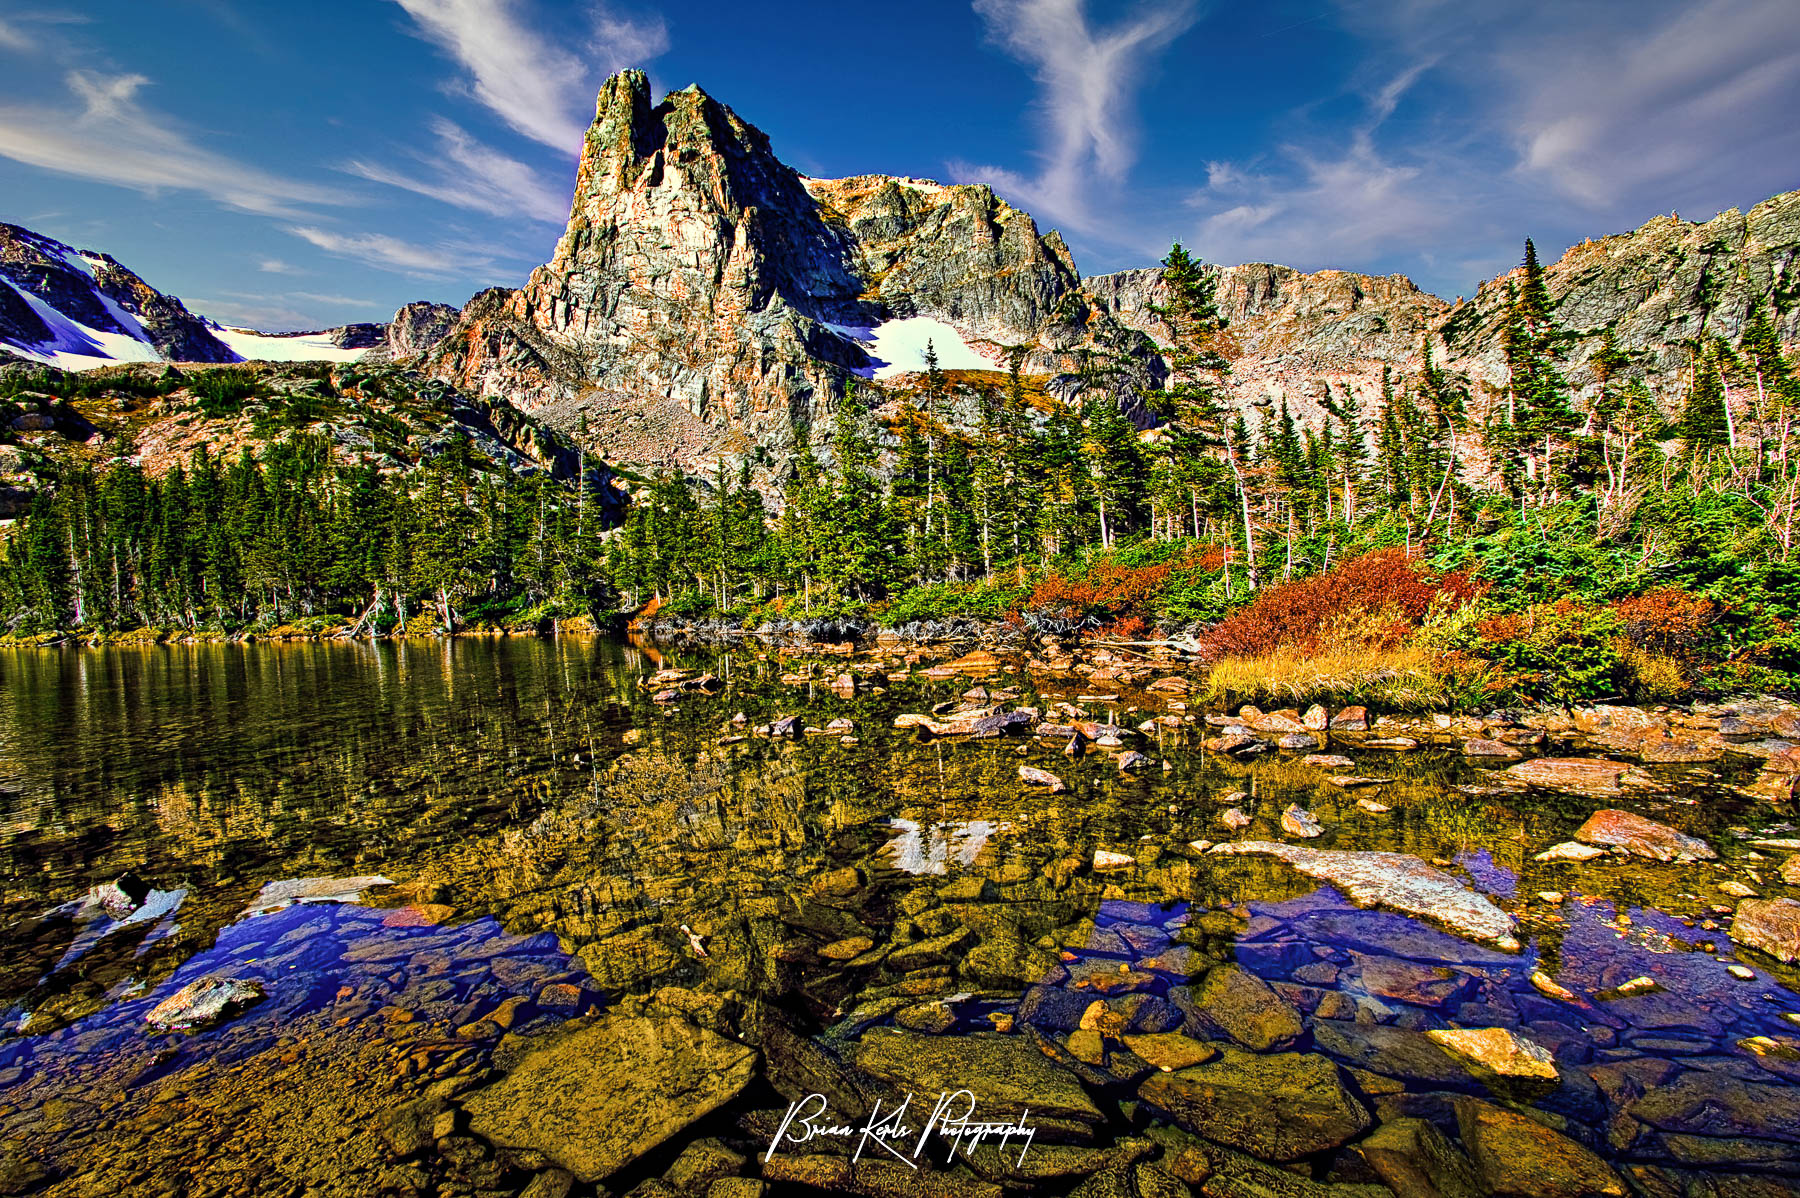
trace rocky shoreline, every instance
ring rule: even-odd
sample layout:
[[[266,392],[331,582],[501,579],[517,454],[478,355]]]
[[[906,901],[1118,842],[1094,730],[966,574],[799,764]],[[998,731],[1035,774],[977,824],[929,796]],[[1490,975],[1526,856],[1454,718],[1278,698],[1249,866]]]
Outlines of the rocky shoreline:
[[[233,924],[242,955],[200,962],[99,1017],[1,1047],[1,1122],[47,1162],[34,1185],[54,1194],[157,1191],[129,1162],[148,1146],[161,1168],[242,1138],[234,1171],[212,1170],[193,1193],[253,1194],[257,1172],[291,1161],[317,1193],[742,1198],[811,1192],[955,1198],[1032,1194],[1230,1198],[1783,1193],[1800,1179],[1799,843],[1791,826],[1800,705],[1762,697],[1681,708],[1610,707],[1400,716],[1348,706],[1226,710],[1199,697],[1196,662],[1176,648],[1039,642],[1019,654],[876,636],[875,643],[753,649],[632,672],[585,700],[620,721],[556,752],[578,751],[573,794],[427,864],[379,909],[351,892],[383,878],[309,879],[304,893],[336,906],[335,925],[296,909],[259,934],[256,917]],[[913,1096],[912,1136],[939,1093],[964,1089],[985,1118],[1035,1127],[1029,1154],[934,1150],[917,1168],[828,1139],[778,1143],[785,1112],[817,1093],[852,1128]],[[126,1031],[211,993],[245,1001],[181,1040]],[[342,1116],[289,1125],[254,1114],[256,1094],[302,1087]],[[528,968],[484,956],[500,931],[545,935]],[[72,1073],[93,1093],[137,1093],[128,1105],[86,1107],[56,1085]],[[127,914],[149,883],[123,877],[94,899]]]

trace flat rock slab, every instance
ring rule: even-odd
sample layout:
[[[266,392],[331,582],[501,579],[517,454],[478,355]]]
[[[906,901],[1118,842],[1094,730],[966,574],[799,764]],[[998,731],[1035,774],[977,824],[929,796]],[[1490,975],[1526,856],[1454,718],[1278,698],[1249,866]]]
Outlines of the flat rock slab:
[[[1260,1055],[1234,1048],[1226,1048],[1217,1060],[1174,1072],[1153,1074],[1140,1085],[1139,1097],[1168,1113],[1182,1127],[1267,1161],[1288,1162],[1343,1144],[1371,1126],[1371,1115],[1344,1087],[1339,1069],[1330,1059],[1317,1054],[1283,1053]]]
[[[473,1132],[497,1146],[536,1150],[590,1184],[635,1160],[742,1092],[756,1072],[756,1050],[676,1018],[614,1017],[561,1037],[523,1058],[501,1082],[471,1094],[464,1104]]]
[[[1409,854],[1371,851],[1323,850],[1276,842],[1248,841],[1216,845],[1210,853],[1275,856],[1304,874],[1335,884],[1357,905],[1385,907],[1437,923],[1461,935],[1509,952],[1520,951],[1513,917],[1461,883],[1458,879]]]
[[[221,1021],[265,997],[264,985],[253,979],[235,979],[208,975],[188,984],[162,1001],[146,1015],[146,1023],[159,1031],[186,1031],[201,1028]]]
[[[1501,772],[1500,776],[1517,785],[1599,798],[1615,797],[1629,792],[1656,788],[1656,780],[1639,767],[1616,761],[1593,759],[1539,758],[1514,765]]]
[[[876,1027],[847,1048],[848,1060],[858,1070],[898,1090],[915,1095],[913,1109],[928,1113],[940,1095],[967,1089],[975,1096],[979,1118],[995,1123],[1027,1116],[1049,1138],[1090,1138],[1105,1118],[1073,1074],[1052,1062],[1023,1037],[983,1033],[955,1036],[937,1036]]]
[[[1527,1116],[1472,1098],[1461,1098],[1454,1104],[1462,1142],[1492,1194],[1512,1198],[1587,1198],[1595,1194],[1622,1198],[1629,1192],[1612,1168],[1590,1150]]]
[[[1659,861],[1710,860],[1716,858],[1716,852],[1704,841],[1687,835],[1665,825],[1630,812],[1614,809],[1604,809],[1593,813],[1574,835],[1575,840],[1590,844],[1622,847],[1634,855]]]
[[[266,883],[256,898],[243,912],[247,915],[279,910],[297,903],[355,903],[360,901],[364,891],[375,887],[393,885],[392,879],[377,875],[348,877],[315,877],[284,880]]]

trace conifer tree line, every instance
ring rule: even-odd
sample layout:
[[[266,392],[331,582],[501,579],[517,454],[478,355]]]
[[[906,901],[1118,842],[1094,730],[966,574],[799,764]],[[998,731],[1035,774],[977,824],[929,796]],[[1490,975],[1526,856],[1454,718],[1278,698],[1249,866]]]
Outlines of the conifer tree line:
[[[1482,532],[1508,504],[1518,514],[1569,502],[1591,512],[1595,538],[1653,518],[1641,508],[1650,491],[1684,488],[1736,507],[1783,558],[1791,551],[1800,478],[1792,444],[1800,390],[1767,310],[1752,311],[1737,346],[1713,336],[1693,343],[1685,406],[1661,412],[1609,330],[1591,362],[1598,393],[1581,400],[1562,372],[1574,339],[1559,325],[1534,246],[1526,241],[1522,277],[1507,294],[1502,331],[1510,384],[1477,404],[1469,383],[1438,366],[1427,338],[1419,371],[1405,378],[1385,370],[1374,396],[1320,381],[1321,426],[1304,428],[1281,401],[1254,426],[1229,401],[1230,367],[1213,274],[1177,244],[1163,262],[1168,301],[1155,309],[1171,374],[1165,389],[1145,397],[1162,422],[1141,437],[1106,385],[1107,363],[1089,362],[1074,403],[1031,397],[1014,359],[1004,384],[953,385],[928,349],[925,376],[903,399],[885,437],[870,415],[871,395],[852,393],[803,451],[778,516],[770,515],[746,478],[717,474],[699,491],[666,476],[635,503],[621,535],[608,543],[613,575],[628,605],[659,598],[681,610],[731,610],[779,596],[788,608],[872,601],[947,582],[1022,580],[1061,561],[1133,543],[1194,542],[1216,552],[1219,599],[1229,605],[1263,584],[1320,571],[1350,555],[1389,544],[1425,550]],[[875,466],[879,448],[891,453],[892,475],[884,484]]]
[[[406,473],[334,463],[326,438],[307,430],[225,461],[204,452],[159,478],[124,459],[96,470],[71,460],[0,544],[0,623],[14,631],[89,628],[243,628],[330,616],[365,631],[427,616],[434,626],[634,609],[656,598],[673,613],[826,612],[974,582],[1023,591],[1044,574],[1119,552],[1188,554],[1212,579],[1190,618],[1222,613],[1268,583],[1313,574],[1375,547],[1438,550],[1493,531],[1498,521],[1579,524],[1590,541],[1636,538],[1646,551],[1728,533],[1736,552],[1786,561],[1793,551],[1800,486],[1795,440],[1800,388],[1767,310],[1750,311],[1736,344],[1709,335],[1691,342],[1681,410],[1661,410],[1609,330],[1586,360],[1596,385],[1579,397],[1564,374],[1578,340],[1561,326],[1530,241],[1501,315],[1508,384],[1479,392],[1437,364],[1428,338],[1416,372],[1384,375],[1372,396],[1321,379],[1315,390],[1324,420],[1304,426],[1281,401],[1251,421],[1230,400],[1229,343],[1215,292],[1218,277],[1176,244],[1163,262],[1167,301],[1154,310],[1170,372],[1164,388],[1142,397],[1157,426],[1143,434],[1122,411],[1113,379],[1121,363],[1089,351],[1068,403],[1033,390],[1016,352],[1003,376],[951,377],[928,348],[925,372],[900,389],[852,388],[828,424],[808,429],[776,504],[753,486],[747,469],[643,480],[622,527],[608,530],[590,490],[473,461],[466,442]]]
[[[304,431],[226,461],[199,447],[188,461],[155,478],[127,458],[99,470],[70,459],[0,547],[0,614],[13,631],[96,628],[230,629],[291,624],[322,616],[353,616],[358,634],[420,618],[429,626],[455,628],[484,608],[555,615],[610,608],[615,602],[600,546],[601,522],[588,494],[539,474],[478,469],[464,437],[411,473],[384,473],[371,466],[334,464],[326,436]]]

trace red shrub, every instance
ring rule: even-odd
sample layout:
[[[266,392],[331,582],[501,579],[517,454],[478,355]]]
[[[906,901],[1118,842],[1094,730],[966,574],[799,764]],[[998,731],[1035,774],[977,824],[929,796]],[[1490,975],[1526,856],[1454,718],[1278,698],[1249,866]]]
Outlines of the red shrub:
[[[1024,609],[1068,620],[1093,619],[1106,622],[1153,612],[1171,573],[1188,567],[1195,553],[1190,553],[1160,564],[1129,567],[1107,557],[1091,562],[1082,576],[1046,575],[1035,587]]]
[[[1340,619],[1359,614],[1391,614],[1395,620],[1388,634],[1395,641],[1422,622],[1433,604],[1441,599],[1459,603],[1478,594],[1481,586],[1466,572],[1433,575],[1400,548],[1371,552],[1324,574],[1263,589],[1250,604],[1211,630],[1205,638],[1214,655],[1250,656],[1293,645],[1307,652],[1317,649],[1322,632]]]
[[[1686,659],[1694,655],[1707,644],[1709,629],[1719,616],[1719,607],[1712,599],[1689,594],[1677,588],[1666,588],[1636,597],[1618,601],[1611,605],[1622,621],[1624,636],[1638,647]]]

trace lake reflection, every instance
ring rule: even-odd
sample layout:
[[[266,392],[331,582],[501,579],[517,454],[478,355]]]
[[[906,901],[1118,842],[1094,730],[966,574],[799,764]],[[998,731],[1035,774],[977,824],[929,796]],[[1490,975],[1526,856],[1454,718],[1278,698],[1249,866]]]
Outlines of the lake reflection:
[[[466,1134],[447,1102],[508,1067],[521,1034],[584,1025],[585,1012],[697,1024],[757,1047],[760,1074],[743,1097],[658,1152],[718,1143],[750,1161],[768,1110],[823,1086],[850,1098],[991,1039],[1058,1063],[1097,1099],[1103,1127],[1072,1106],[1059,1134],[1121,1144],[1143,1132],[1156,1059],[1203,1065],[1198,1039],[1226,1073],[1323,1053],[1348,1106],[1376,1121],[1420,1117],[1455,1137],[1454,1099],[1531,1100],[1608,1160],[1682,1169],[1800,1171],[1800,1136],[1782,1139],[1800,1069],[1745,1042],[1785,1043],[1800,1015],[1792,971],[1761,963],[1741,982],[1707,868],[1609,859],[1580,866],[1536,862],[1594,808],[1588,800],[1484,788],[1485,772],[1448,750],[1366,757],[1387,813],[1373,814],[1293,754],[1242,762],[1201,750],[1199,729],[1166,724],[1138,742],[1155,767],[1125,772],[1112,751],[1065,757],[1061,739],[922,740],[894,718],[954,705],[969,681],[893,678],[872,665],[856,689],[782,684],[796,663],[747,654],[657,659],[610,641],[512,638],[431,643],[243,645],[0,653],[0,914],[8,950],[0,959],[0,1131],[18,1135],[52,1193],[161,1193],[195,1154],[221,1161],[196,1192],[231,1194],[278,1159],[320,1193],[524,1191],[555,1157],[495,1151]],[[1521,954],[1481,947],[1418,918],[1352,908],[1340,894],[1271,859],[1207,855],[1227,808],[1247,813],[1241,839],[1277,839],[1289,804],[1318,816],[1317,848],[1406,852],[1438,866],[1517,920]],[[1651,809],[1737,858],[1780,817],[1711,777],[1669,771]],[[260,981],[269,997],[226,1025],[184,1038],[150,1035],[142,1015],[190,979],[223,972]],[[1439,1051],[1431,1031],[1504,1028],[1541,1046],[1553,1065],[1547,1096],[1484,1080]],[[131,873],[147,891],[130,915],[101,914],[88,889]],[[1368,1184],[1335,1142],[1299,1153],[1318,1177]],[[1648,1099],[1667,1086],[1730,1109],[1730,1126]],[[723,681],[717,693],[647,679],[664,666],[704,667]],[[1130,726],[1169,700],[1129,694],[1097,711]],[[1021,784],[1020,765],[1054,771],[1069,787],[1055,796]],[[1012,674],[1021,705],[1066,701]],[[801,717],[793,738],[757,732],[784,714]],[[428,1111],[423,1128],[394,1130],[395,1111]],[[1037,1188],[1067,1194],[1085,1174],[1068,1173]],[[617,1193],[657,1175],[640,1162]],[[1639,977],[1658,989],[1612,996]]]

